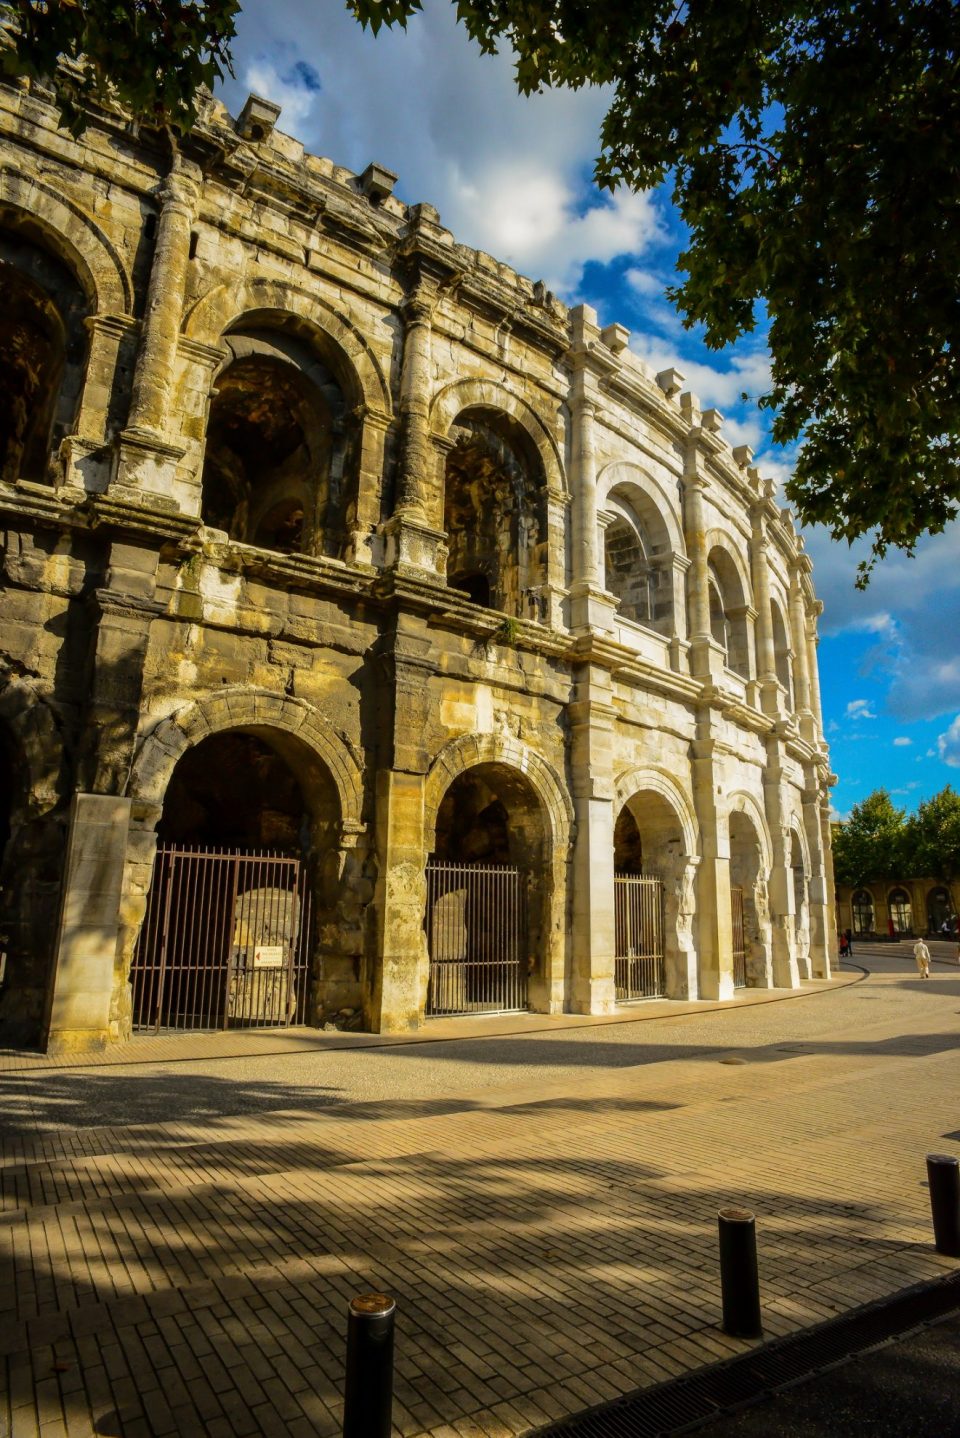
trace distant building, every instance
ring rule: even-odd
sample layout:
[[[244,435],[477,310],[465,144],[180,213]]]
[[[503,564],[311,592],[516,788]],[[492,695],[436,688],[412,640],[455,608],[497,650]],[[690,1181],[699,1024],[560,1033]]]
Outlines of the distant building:
[[[828,819],[829,765],[820,712],[811,560],[774,491],[672,368],[655,375],[628,348],[628,333],[455,241],[431,205],[402,205],[384,168],[353,175],[276,130],[278,107],[252,95],[235,121],[214,101],[174,159],[164,135],[102,110],[78,142],[63,132],[42,89],[0,87],[0,504],[5,524],[0,622],[4,854],[0,911],[8,954],[0,1011],[5,1039],[64,1047],[103,1043],[142,1030],[322,1022],[409,1031],[431,1015],[526,1009],[603,1014],[642,996],[729,998],[737,985],[792,987],[828,974],[835,933]]]
[[[855,938],[895,938],[925,935],[955,936],[957,931],[957,912],[949,887],[936,880],[923,878],[907,880],[880,880],[854,887],[838,886],[836,898],[838,926],[843,930],[849,928]]]

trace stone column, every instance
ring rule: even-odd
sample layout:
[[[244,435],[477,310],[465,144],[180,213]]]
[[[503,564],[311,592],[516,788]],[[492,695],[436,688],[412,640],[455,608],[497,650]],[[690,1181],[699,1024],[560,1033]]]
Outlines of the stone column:
[[[566,710],[571,727],[572,792],[577,825],[573,859],[573,970],[569,1008],[577,1013],[606,1014],[615,1010],[614,969],[615,937],[614,906],[614,794],[613,759],[616,712],[612,704],[610,673],[595,666],[585,666],[576,683],[575,700]]]
[[[192,230],[199,196],[199,171],[192,164],[177,160],[160,190],[161,208],[134,377],[128,429],[138,433],[160,436],[167,430],[171,392],[174,379]]]
[[[778,716],[781,711],[772,620],[769,569],[769,550],[763,508],[758,506],[753,509],[753,532],[750,550],[752,578],[757,611],[756,631],[757,641],[757,674],[760,686],[761,707],[769,716]]]
[[[424,921],[426,907],[424,781],[430,760],[428,746],[433,704],[430,681],[435,673],[430,636],[417,616],[397,614],[394,629],[381,638],[378,648],[379,682],[372,688],[374,711],[369,717],[370,726],[377,729],[377,764],[375,837],[377,870],[374,903],[377,920],[376,949],[365,988],[364,1005],[368,1025],[375,1032],[403,1032],[418,1028],[426,1001],[428,958]]]
[[[771,913],[772,979],[774,987],[795,988],[800,984],[796,952],[796,911],[790,848],[792,844],[786,822],[787,809],[784,792],[785,778],[781,740],[773,733],[767,740],[767,762],[764,773],[764,809],[773,849],[771,870],[769,878],[769,894]]]
[[[807,653],[811,708],[817,737],[822,738],[823,730],[822,704],[819,678],[817,620],[823,609],[823,604],[819,600],[807,614]]]
[[[697,737],[692,746],[692,770],[694,790],[694,803],[702,845],[702,858],[698,869],[696,928],[699,958],[698,990],[700,998],[716,1000],[732,998],[734,993],[732,913],[731,908],[729,830],[720,833],[716,799],[715,741],[709,717],[701,717],[697,724]]]
[[[803,816],[811,863],[808,891],[810,923],[810,957],[812,977],[830,978],[837,928],[832,861],[829,843],[829,794],[823,791],[823,769],[814,769],[808,773],[803,799]]]
[[[806,612],[802,581],[802,572],[798,565],[791,569],[790,608],[791,638],[794,657],[794,682],[797,712],[802,736],[808,739],[813,738],[813,717],[811,707]]]
[[[424,522],[428,517],[424,492],[432,472],[429,436],[429,419],[433,297],[419,287],[403,304],[404,336],[400,400],[400,412],[402,431],[402,448],[396,510],[409,513]],[[436,523],[438,516],[430,515]]]
[[[54,975],[45,1029],[45,1047],[52,1052],[96,1048],[106,1044],[111,1035],[110,1020],[115,988],[121,896],[131,803],[129,799],[77,792],[71,805]]]
[[[403,305],[404,339],[400,392],[401,448],[394,513],[382,528],[386,543],[385,561],[389,567],[434,575],[442,572],[445,553],[443,523],[443,480],[437,483],[434,448],[431,444],[429,424],[431,381],[432,318],[436,295],[435,288],[420,282]]]
[[[598,540],[596,420],[599,410],[597,377],[611,361],[610,352],[600,345],[595,311],[582,304],[571,311],[572,346],[568,358],[573,373],[569,400],[571,431],[571,462],[570,485],[572,504],[571,623],[574,630],[594,630],[605,633],[613,631],[616,611],[615,599],[604,590],[605,578]]]
[[[592,395],[586,374],[582,368],[576,373],[571,399],[572,439],[574,488],[572,575],[574,585],[595,588],[599,586],[595,419],[597,408],[596,398]]]

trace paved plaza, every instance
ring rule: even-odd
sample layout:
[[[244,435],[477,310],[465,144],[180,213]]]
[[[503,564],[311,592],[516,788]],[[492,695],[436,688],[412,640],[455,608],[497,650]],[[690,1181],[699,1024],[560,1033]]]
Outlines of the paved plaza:
[[[715,1212],[732,1201],[756,1211],[766,1332],[778,1336],[957,1267],[932,1249],[923,1156],[929,1151],[960,1152],[960,976],[953,946],[935,945],[932,979],[920,981],[907,944],[860,948],[835,984],[727,1007],[650,1005],[619,1021],[487,1020],[461,1039],[449,1025],[408,1043],[329,1033],[145,1039],[91,1064],[8,1056],[0,1091],[4,1137],[0,1433],[17,1436],[339,1434],[346,1300],[373,1287],[398,1299],[396,1431],[404,1435],[521,1435],[568,1413],[746,1349],[720,1332]]]

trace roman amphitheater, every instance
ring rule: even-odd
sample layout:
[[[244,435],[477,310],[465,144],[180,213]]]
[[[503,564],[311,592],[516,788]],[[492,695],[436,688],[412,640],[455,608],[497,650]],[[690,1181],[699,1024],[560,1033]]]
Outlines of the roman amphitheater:
[[[180,145],[105,108],[72,140],[42,87],[0,87],[0,498],[4,519],[0,716],[4,1043],[80,1049],[152,1031],[325,1023],[406,1032],[436,1017],[524,1010],[604,1015],[642,999],[731,999],[738,987],[789,988],[829,975],[834,937],[826,752],[817,680],[817,605],[803,543],[745,446],[730,449],[718,411],[703,407],[675,368],[654,374],[631,352],[628,333],[455,240],[432,205],[400,203],[391,173],[374,163],[356,176],[279,131],[277,106],[251,95],[236,120],[210,98],[196,131]]]

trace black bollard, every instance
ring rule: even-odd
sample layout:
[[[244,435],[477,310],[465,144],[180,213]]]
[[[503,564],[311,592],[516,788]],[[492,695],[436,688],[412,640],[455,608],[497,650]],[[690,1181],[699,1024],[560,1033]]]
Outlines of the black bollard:
[[[952,1257],[960,1257],[960,1162],[955,1155],[928,1154],[926,1161],[936,1251]]]
[[[386,1294],[368,1293],[354,1298],[349,1302],[343,1428],[343,1438],[390,1438],[392,1426],[393,1371],[395,1301]]]
[[[755,1221],[754,1215],[745,1209],[729,1208],[718,1212],[720,1264],[724,1331],[733,1337],[756,1338],[763,1335],[760,1304]]]

